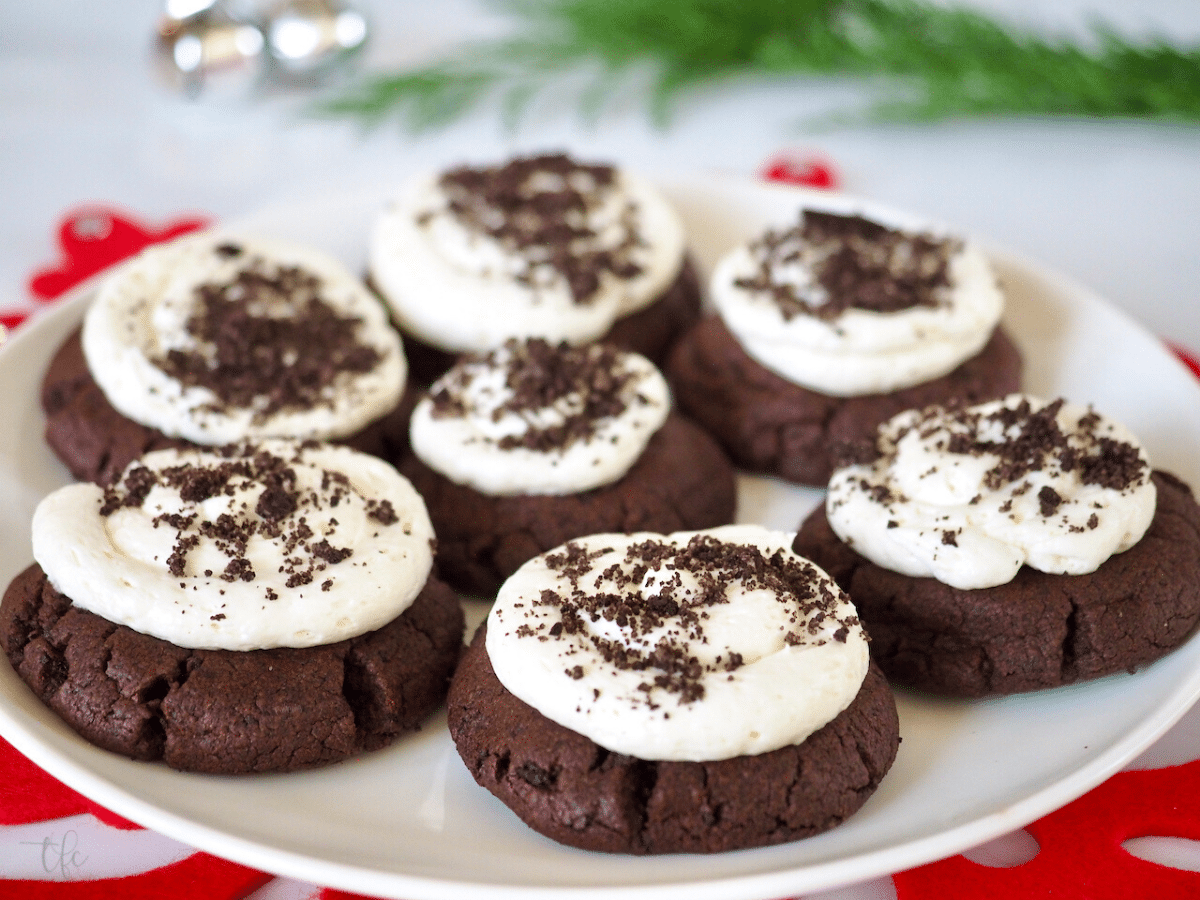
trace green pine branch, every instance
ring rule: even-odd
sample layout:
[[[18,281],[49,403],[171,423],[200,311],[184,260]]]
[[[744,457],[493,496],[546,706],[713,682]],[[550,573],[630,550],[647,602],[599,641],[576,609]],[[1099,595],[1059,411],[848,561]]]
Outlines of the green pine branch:
[[[1100,24],[1093,27],[1093,41],[1085,45],[1010,28],[978,12],[914,0],[496,0],[517,21],[517,38],[472,46],[430,67],[370,78],[321,106],[321,113],[357,118],[371,125],[395,117],[415,131],[445,125],[489,97],[499,96],[505,120],[515,124],[533,100],[565,75],[586,76],[578,100],[584,115],[598,115],[631,72],[649,71],[648,108],[663,120],[677,98],[690,88],[740,75],[860,78],[875,95],[866,116],[895,120],[932,120],[971,116],[1022,114],[1131,118],[1200,123],[1200,47],[1179,48],[1162,41],[1133,43]]]

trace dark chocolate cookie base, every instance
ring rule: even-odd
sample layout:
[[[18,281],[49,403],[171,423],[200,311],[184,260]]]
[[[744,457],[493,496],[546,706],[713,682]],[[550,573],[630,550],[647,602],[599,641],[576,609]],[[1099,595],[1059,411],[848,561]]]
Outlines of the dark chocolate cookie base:
[[[856,699],[846,710],[802,743],[762,754],[708,762],[648,761],[604,750],[586,737],[553,722],[509,692],[496,678],[484,646],[482,628],[468,649],[453,680],[448,701],[449,729],[463,760],[477,782],[488,789],[536,831],[559,842],[584,849],[633,854],[709,853],[776,844],[800,839],[832,828],[857,811],[874,791],[895,759],[900,739],[895,701],[879,669],[872,666]]]
[[[678,276],[657,300],[640,310],[617,320],[609,331],[601,340],[638,353],[648,358],[657,365],[661,365],[675,342],[700,319],[702,294],[694,264],[690,256],[685,256]]]
[[[41,401],[46,417],[45,436],[47,443],[76,479],[104,485],[111,484],[130,462],[148,452],[161,449],[195,446],[127,418],[112,406],[88,370],[77,329],[67,339],[52,359],[43,382]],[[337,442],[391,461],[406,450],[408,422],[417,394],[415,388],[406,391],[396,409],[355,434]]]
[[[441,577],[460,590],[490,597],[522,563],[573,538],[595,533],[668,532],[706,528],[732,522],[736,503],[735,475],[729,460],[713,439],[684,417],[672,413],[626,476],[614,483],[577,494],[555,495],[490,496],[454,482],[431,469],[411,453],[398,466],[424,499],[438,539],[437,567]]]
[[[13,580],[0,603],[0,639],[9,662],[39,698],[85,739],[104,749],[139,760],[162,760],[175,769],[224,774],[289,771],[326,765],[386,745],[403,732],[415,729],[442,703],[462,646],[464,619],[457,597],[446,585],[432,577],[411,607],[385,627],[352,639],[314,648],[246,651],[190,650],[134,631],[76,607],[51,586],[39,566],[32,565]]]
[[[838,447],[872,437],[878,425],[905,410],[958,399],[973,404],[1008,394],[1019,388],[1021,364],[1019,351],[1003,331],[998,328],[982,351],[945,376],[891,393],[838,398],[802,388],[769,370],[748,356],[718,317],[707,317],[698,323],[674,346],[665,369],[680,409],[713,434],[740,468],[779,476],[797,483],[824,486],[833,472]]]
[[[700,318],[702,295],[694,264],[686,255],[679,275],[661,295],[641,310],[617,320],[609,331],[600,340],[640,354],[661,365],[676,340]],[[439,349],[410,335],[402,334],[412,380],[416,383],[429,385],[448,370],[458,359],[460,355]]]
[[[830,528],[822,505],[801,526],[793,548],[825,569],[849,593],[872,640],[872,655],[891,681],[932,693],[964,697],[1026,692],[1132,670],[1162,656],[1186,640],[1200,619],[1200,510],[1187,486],[1172,476],[1157,471],[1158,508],[1150,528],[1138,545],[1109,559],[1095,573],[1073,576],[1051,575],[1024,566],[1010,583],[990,588],[962,591],[929,578],[908,577],[876,566],[842,543]]]

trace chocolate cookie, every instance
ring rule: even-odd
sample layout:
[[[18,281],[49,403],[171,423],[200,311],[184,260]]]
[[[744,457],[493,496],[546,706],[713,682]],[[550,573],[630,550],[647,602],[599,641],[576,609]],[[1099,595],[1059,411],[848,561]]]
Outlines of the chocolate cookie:
[[[54,589],[36,564],[13,579],[0,604],[0,639],[9,662],[37,696],[86,739],[99,747],[140,760],[162,760],[176,769],[227,774],[304,769],[328,764],[391,743],[401,732],[416,729],[442,701],[462,646],[463,614],[455,594],[432,576],[412,606],[386,626],[352,639],[313,648],[245,651],[191,650],[140,633],[73,606],[69,599]]]
[[[168,437],[156,429],[142,425],[124,416],[112,406],[90,373],[80,343],[80,333],[77,329],[67,339],[52,359],[43,382],[41,401],[46,417],[45,437],[49,445],[76,479],[109,485],[131,461],[147,452],[164,448],[190,446],[186,441]],[[395,410],[340,443],[385,459],[393,459],[407,448],[407,424],[417,392],[409,388]]]
[[[1093,573],[1075,576],[1048,574],[1024,566],[1009,584],[970,590],[955,589],[932,578],[911,578],[876,566],[845,545],[830,528],[823,505],[803,523],[792,549],[823,567],[851,596],[872,639],[872,656],[891,680],[932,693],[971,697],[1036,690],[1134,669],[1162,656],[1186,640],[1200,619],[1200,510],[1187,485],[1167,473],[1154,472],[1158,506],[1148,532],[1133,548],[1111,557]]]
[[[740,467],[781,477],[801,484],[824,485],[833,471],[837,447],[871,437],[879,424],[904,410],[959,399],[972,404],[1017,390],[1021,367],[1020,353],[1004,331],[998,328],[980,353],[943,377],[891,393],[839,398],[814,392],[786,380],[750,358],[718,317],[701,319],[674,347],[665,369],[680,409],[714,435]]]
[[[645,308],[617,320],[608,333],[601,340],[638,353],[661,365],[674,343],[700,318],[701,292],[693,261],[685,255],[679,276],[658,298]]]
[[[679,276],[659,297],[642,309],[615,322],[609,332],[599,340],[645,356],[660,365],[674,343],[700,318],[701,292],[694,265],[690,257],[685,257]],[[421,384],[430,384],[447,371],[458,358],[457,354],[444,351],[404,333],[403,340],[412,380]]]
[[[733,521],[737,493],[733,469],[717,443],[689,420],[673,413],[653,437],[633,468],[613,484],[574,494],[548,495],[492,496],[456,483],[434,471],[414,455],[405,456],[398,467],[425,500],[438,540],[437,564],[441,576],[460,590],[490,596],[523,562],[570,539],[591,533],[648,531],[663,532],[700,529]]]
[[[496,678],[484,645],[481,627],[456,672],[448,698],[450,731],[460,755],[478,783],[492,792],[532,828],[559,842],[584,849],[637,854],[723,851],[793,841],[834,827],[860,808],[877,786],[895,758],[899,742],[898,720],[893,696],[878,668],[872,666],[856,699],[847,709],[800,744],[762,754],[708,762],[648,761],[607,751],[589,739],[550,720],[506,690]]]

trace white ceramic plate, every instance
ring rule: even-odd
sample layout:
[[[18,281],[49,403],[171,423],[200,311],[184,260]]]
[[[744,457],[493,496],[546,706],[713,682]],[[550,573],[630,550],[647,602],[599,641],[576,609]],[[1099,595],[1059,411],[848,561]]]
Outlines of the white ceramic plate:
[[[268,871],[358,892],[416,900],[491,900],[522,897],[720,900],[783,897],[856,881],[944,857],[1024,825],[1075,798],[1113,773],[1168,729],[1200,695],[1200,638],[1141,672],[1023,696],[967,702],[899,694],[902,745],[894,767],[876,794],[852,820],[828,833],[784,846],[710,856],[623,858],[562,848],[530,831],[472,780],[454,751],[441,718],[387,750],[320,771],[279,776],[217,777],[186,774],[113,756],[87,745],[37,702],[8,666],[0,664],[0,733],[27,755],[69,785],[124,816],[199,848]],[[1157,464],[1200,486],[1200,388],[1154,338],[1080,285],[998,250],[992,253],[1010,297],[1005,322],[1026,355],[1028,390],[1095,404],[1139,433]],[[66,472],[42,444],[38,387],[47,359],[59,341],[78,321],[89,295],[87,289],[26,327],[0,355],[0,586],[31,561],[28,530],[39,497],[67,480]],[[706,270],[721,251],[766,226],[790,223],[802,201],[845,209],[850,202],[788,188],[698,178],[668,187],[693,237],[693,249]],[[263,233],[310,241],[362,267],[367,226],[382,198],[375,193],[276,207],[239,224]],[[749,476],[742,480],[740,518],[791,529],[821,494]]]

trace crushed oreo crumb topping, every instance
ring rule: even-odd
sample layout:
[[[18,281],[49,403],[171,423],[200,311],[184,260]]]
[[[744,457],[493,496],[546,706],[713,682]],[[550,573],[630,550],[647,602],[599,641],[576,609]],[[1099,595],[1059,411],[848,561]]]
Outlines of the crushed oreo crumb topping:
[[[876,441],[868,438],[851,440],[838,440],[831,445],[831,455],[834,469],[844,468],[856,465],[869,465],[875,462],[881,455]]]
[[[872,475],[858,477],[851,483],[860,492],[895,516],[894,502],[904,500],[888,487],[885,471],[895,462],[898,445],[912,432],[945,454],[983,458],[991,464],[982,476],[982,487],[998,495],[998,513],[1015,518],[1014,500],[1035,491],[1037,513],[1045,520],[1061,515],[1061,526],[1074,534],[1099,528],[1099,517],[1092,512],[1085,521],[1072,522],[1065,513],[1074,501],[1048,484],[1035,489],[1031,474],[1045,471],[1050,477],[1074,472],[1081,483],[1123,493],[1140,487],[1150,479],[1150,467],[1136,445],[1113,438],[1100,416],[1091,410],[1065,431],[1058,419],[1065,402],[1061,398],[1035,409],[1028,397],[987,409],[956,404],[928,407],[896,429],[880,429],[872,453],[859,451],[858,458],[875,467]],[[944,530],[941,543],[956,545],[957,534]],[[977,506],[983,497],[977,494],[968,503]],[[888,519],[887,528],[896,527],[895,519]]]
[[[205,538],[228,559],[224,570],[215,576],[226,582],[255,580],[257,575],[246,553],[251,540],[256,535],[281,542],[286,563],[280,573],[288,575],[286,585],[292,588],[312,583],[315,575],[352,557],[352,549],[332,545],[327,537],[317,537],[304,514],[306,510],[336,507],[350,490],[345,474],[333,471],[322,472],[322,493],[299,490],[294,466],[301,458],[286,459],[248,444],[215,448],[216,461],[202,464],[190,461],[155,472],[139,463],[131,467],[121,481],[105,490],[99,513],[107,518],[123,508],[142,506],[155,484],[175,489],[184,502],[198,504],[217,496],[231,497],[258,484],[262,489],[252,509],[245,503],[208,520],[199,509],[188,514],[164,513],[153,518],[153,527],[171,527],[177,532],[171,553],[162,563],[176,578],[187,575],[189,553]],[[385,527],[400,520],[390,501],[365,498],[366,514]],[[278,593],[266,587],[264,597],[270,601],[278,599]],[[329,591],[333,581],[327,577],[320,587]],[[206,578],[215,577],[211,568],[201,574]],[[299,454],[309,445],[300,445]]]
[[[827,321],[836,319],[851,308],[890,314],[917,307],[937,307],[945,304],[949,282],[949,259],[962,248],[960,241],[892,229],[860,216],[803,210],[799,225],[788,230],[768,232],[749,247],[759,266],[753,276],[736,279],[735,285],[746,290],[770,294],[786,321],[803,314]],[[804,287],[778,277],[781,270],[802,265],[811,272],[812,285]]]
[[[622,363],[624,353],[604,343],[576,349],[566,344],[553,345],[542,339],[509,340],[504,347],[483,357],[476,357],[450,371],[431,394],[434,418],[464,417],[475,411],[469,390],[481,367],[502,367],[509,396],[490,412],[493,420],[512,413],[527,422],[523,432],[507,435],[495,441],[500,450],[524,449],[546,453],[561,451],[578,442],[587,442],[595,435],[599,422],[622,415],[630,405],[649,402],[635,390],[638,376]],[[538,424],[550,408],[558,413],[555,424]]]
[[[392,525],[400,520],[391,502],[386,499],[379,501],[370,498],[367,502],[367,515],[374,520],[379,522],[384,525]]]
[[[544,560],[570,586],[567,590],[544,589],[531,606],[557,608],[561,620],[549,627],[521,625],[516,634],[543,641],[566,634],[582,639],[608,664],[619,669],[647,673],[639,688],[651,709],[658,708],[657,691],[673,695],[679,703],[692,703],[705,697],[704,678],[711,673],[733,673],[747,662],[736,651],[705,664],[690,651],[689,644],[718,639],[705,633],[710,608],[729,603],[733,590],[770,590],[780,603],[795,608],[789,617],[793,627],[783,636],[786,644],[822,644],[828,639],[844,642],[859,620],[854,615],[838,617],[842,593],[811,562],[779,551],[766,555],[759,547],[722,541],[710,535],[694,535],[683,548],[654,538],[628,546],[621,563],[599,569],[596,562],[613,548],[588,549],[573,541]],[[609,639],[588,627],[588,622],[610,621],[631,638],[628,642]],[[662,631],[662,635],[651,644],[646,635]],[[536,621],[537,615],[531,610],[526,617]],[[831,639],[821,635],[831,630]]]
[[[564,153],[515,158],[504,165],[484,168],[459,167],[442,174],[439,185],[449,198],[448,209],[467,229],[491,237],[524,261],[524,268],[516,276],[519,282],[537,286],[549,271],[564,279],[575,303],[587,303],[598,291],[605,273],[621,279],[630,279],[643,272],[632,252],[645,241],[636,228],[637,208],[628,202],[620,217],[618,238],[601,242],[591,220],[593,212],[607,201],[616,184],[616,172],[611,166],[579,164]]]
[[[1022,398],[1015,407],[1003,406],[989,413],[966,409],[948,410],[938,406],[925,411],[917,428],[940,422],[949,414],[950,435],[943,449],[951,453],[975,456],[994,455],[999,461],[985,474],[984,485],[992,490],[1020,481],[1031,473],[1054,467],[1065,473],[1076,472],[1083,483],[1123,492],[1148,478],[1148,468],[1137,447],[1099,432],[1100,417],[1093,413],[1083,416],[1070,434],[1064,432],[1056,419],[1065,402],[1061,397],[1035,411],[1027,398]],[[1048,487],[1038,493],[1044,516],[1051,516],[1063,499]],[[996,425],[1003,431],[1000,439],[989,436],[995,433]]]
[[[1045,518],[1051,517],[1062,503],[1063,499],[1059,493],[1049,486],[1044,486],[1039,490],[1038,497],[1040,508],[1040,514]]]
[[[151,362],[184,386],[207,388],[217,399],[203,408],[217,413],[231,409],[251,409],[257,423],[283,410],[330,406],[344,375],[364,374],[376,368],[383,358],[376,348],[359,340],[362,319],[343,315],[323,299],[321,278],[297,266],[273,266],[258,257],[248,259],[234,277],[226,283],[206,283],[195,288],[196,307],[186,324],[187,333],[197,342],[192,350],[173,348]],[[220,257],[243,256],[243,249],[221,244],[215,251]]]
[[[138,463],[128,468],[120,484],[106,488],[99,513],[102,517],[108,517],[122,507],[140,507],[158,480],[154,472]]]

